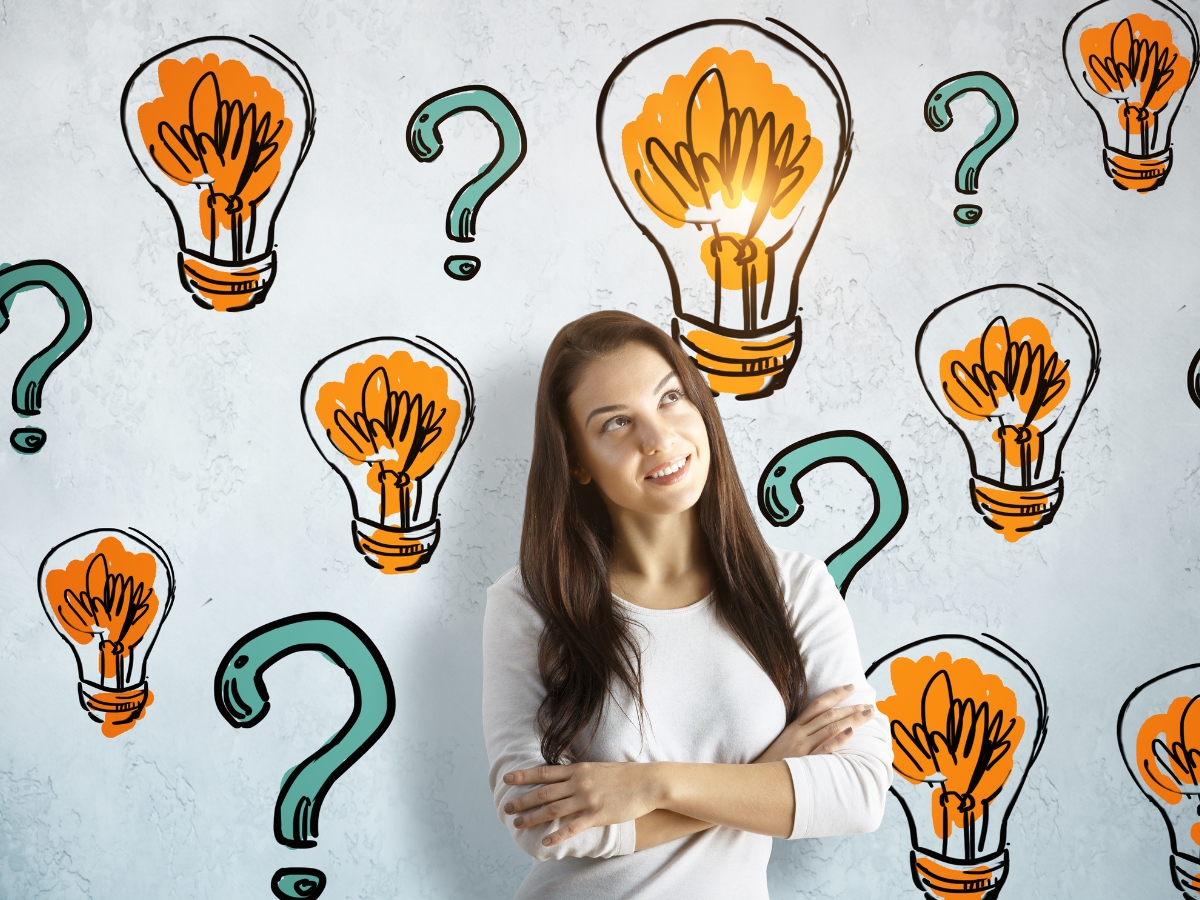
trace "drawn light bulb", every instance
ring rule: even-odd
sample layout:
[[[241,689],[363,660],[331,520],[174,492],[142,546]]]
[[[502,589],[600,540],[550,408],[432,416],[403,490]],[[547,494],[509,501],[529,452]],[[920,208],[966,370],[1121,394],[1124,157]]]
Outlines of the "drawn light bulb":
[[[802,342],[798,300],[799,277],[825,213],[844,176],[850,153],[851,123],[849,103],[841,78],[827,57],[799,34],[771,19],[771,29],[747,22],[724,20],[691,25],[664,36],[629,54],[607,80],[599,102],[597,124],[600,151],[610,180],[625,209],[657,249],[668,271],[675,313],[672,334],[708,378],[712,391],[749,399],[768,395],[785,384]]]
[[[896,777],[891,787],[908,819],[912,846],[910,864],[913,881],[929,900],[992,900],[997,897],[1008,873],[1007,821],[1029,770],[1045,739],[1047,720],[1046,696],[1039,677],[1027,661],[1005,644],[989,636],[938,635],[912,643],[875,662],[866,673],[881,699],[877,705],[890,721]]]
[[[207,37],[178,45],[145,62],[128,81],[122,99],[122,125],[126,140],[141,173],[168,204],[174,217],[179,241],[178,270],[183,285],[201,307],[223,311],[245,310],[263,301],[276,273],[276,255],[273,232],[276,218],[311,143],[315,119],[312,89],[300,68],[276,48],[259,38]]]
[[[1062,450],[1098,374],[1099,343],[1088,314],[1067,297],[1042,284],[1038,290],[1018,285],[997,285],[970,292],[936,309],[921,326],[916,345],[918,370],[928,395],[965,442],[971,466],[970,492],[974,507],[991,527],[1012,543],[1050,523],[1062,500],[1063,482],[1060,472]]]
[[[43,561],[38,575],[41,600],[50,622],[74,653],[78,671],[78,695],[80,704],[94,721],[101,723],[101,733],[111,738],[133,728],[153,699],[146,677],[147,659],[174,599],[174,573],[166,553],[144,534],[113,529],[100,529],[82,533],[53,548]]]
[[[1063,39],[1063,58],[1074,86],[1099,119],[1103,131],[1105,171],[1119,188],[1145,193],[1156,189],[1164,183],[1172,163],[1171,126],[1196,71],[1197,31],[1190,17],[1173,0],[1104,0],[1082,10],[1071,20]]]
[[[1159,809],[1169,829],[1171,850],[1169,865],[1173,883],[1188,900],[1200,899],[1200,664],[1193,664],[1159,675],[1134,691],[1122,707],[1118,719],[1118,741],[1127,768],[1143,794]]]
[[[353,509],[352,533],[355,546],[369,564],[389,574],[413,571],[429,560],[439,539],[438,494],[473,423],[474,395],[470,378],[460,362],[439,346],[426,338],[377,337],[353,344],[321,360],[306,377],[300,398],[305,424],[316,448],[349,488]]]

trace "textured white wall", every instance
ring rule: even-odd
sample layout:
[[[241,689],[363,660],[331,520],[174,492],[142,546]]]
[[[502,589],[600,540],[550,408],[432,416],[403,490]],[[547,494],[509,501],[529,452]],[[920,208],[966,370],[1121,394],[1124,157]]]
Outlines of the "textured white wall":
[[[1200,414],[1189,402],[1183,376],[1199,341],[1200,116],[1190,100],[1175,125],[1176,164],[1164,189],[1144,197],[1115,190],[1100,168],[1098,125],[1067,81],[1059,43],[1078,0],[590,3],[445,2],[366,10],[355,2],[216,2],[202,15],[193,3],[7,2],[0,6],[0,261],[54,258],[85,285],[96,314],[91,336],[48,380],[40,421],[50,440],[37,456],[0,452],[0,897],[267,897],[270,872],[284,864],[323,868],[333,897],[508,898],[529,865],[494,816],[480,728],[480,637],[485,587],[515,563],[538,363],[559,325],[589,310],[620,307],[668,324],[668,282],[656,253],[623,213],[600,164],[593,125],[600,86],[624,54],[668,30],[709,16],[782,17],[832,57],[848,87],[855,123],[854,157],[801,280],[805,344],[789,387],[766,401],[721,404],[742,475],[751,490],[768,459],[793,440],[838,427],[864,430],[887,446],[906,476],[912,512],[895,542],[859,574],[848,594],[866,663],[911,640],[945,631],[996,634],[1028,656],[1047,683],[1050,733],[1010,822],[1009,897],[1170,897],[1165,826],[1125,773],[1114,738],[1118,707],[1136,684],[1196,659]],[[138,174],[119,129],[124,81],[143,60],[183,40],[216,34],[261,34],[300,62],[316,91],[317,137],[278,221],[279,273],[265,305],[235,316],[200,311],[177,284],[174,229],[165,206]],[[923,392],[912,356],[917,328],[936,304],[996,281],[1053,284],[1089,311],[1102,341],[1102,374],[1063,457],[1067,496],[1054,524],[1013,546],[988,531],[968,505],[966,451]],[[478,421],[442,494],[442,545],[416,576],[384,577],[365,565],[349,542],[349,497],[304,434],[298,400],[302,377],[322,355],[360,338],[389,333],[429,335],[462,358],[477,385]],[[38,605],[36,569],[50,546],[89,527],[140,527],[167,548],[178,574],[177,602],[149,661],[156,702],[135,730],[109,741],[77,706],[73,660]],[[336,610],[360,624],[381,647],[397,684],[397,715],[388,733],[328,794],[317,848],[291,852],[273,841],[270,818],[281,776],[338,729],[351,703],[348,681],[315,653],[290,657],[267,674],[273,712],[254,730],[229,729],[213,704],[212,677],[225,650],[251,627],[304,610]],[[442,159],[422,166],[403,147],[410,113],[432,93],[476,81],[501,90],[519,110],[530,140],[525,164],[482,207],[475,250],[484,268],[469,284],[443,275],[445,209],[456,190],[495,152],[491,128],[476,116],[450,120]],[[896,802],[873,835],[776,845],[770,872],[773,897],[916,897],[907,871],[908,831]],[[997,74],[1016,96],[1021,126],[981,172],[983,221],[969,230],[952,224],[954,166],[989,119],[977,96],[956,103],[956,126],[936,136],[920,117],[925,94],[941,79],[978,68]],[[804,482],[808,510],[799,524],[768,539],[824,557],[857,530],[869,510],[870,493],[847,466],[833,466]],[[57,307],[41,292],[20,295],[0,346],[0,395],[62,322]],[[3,402],[0,430],[21,423]]]

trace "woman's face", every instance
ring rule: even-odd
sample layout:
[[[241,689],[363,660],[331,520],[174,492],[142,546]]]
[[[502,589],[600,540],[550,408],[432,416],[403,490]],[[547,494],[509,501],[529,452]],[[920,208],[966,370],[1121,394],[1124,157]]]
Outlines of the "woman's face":
[[[661,515],[678,514],[696,505],[707,480],[710,458],[708,436],[699,410],[684,393],[680,381],[671,366],[660,354],[643,343],[630,343],[611,356],[590,362],[568,400],[569,428],[572,451],[572,474],[581,484],[594,481],[608,504],[636,513]]]

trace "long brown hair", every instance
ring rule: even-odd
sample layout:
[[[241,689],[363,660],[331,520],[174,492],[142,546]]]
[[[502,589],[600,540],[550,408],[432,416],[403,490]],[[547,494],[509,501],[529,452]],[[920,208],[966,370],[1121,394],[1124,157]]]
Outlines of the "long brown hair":
[[[712,394],[693,364],[664,332],[628,312],[608,311],[589,314],[560,329],[546,354],[537,394],[534,439],[520,546],[520,569],[526,593],[544,621],[538,655],[539,671],[547,692],[538,712],[542,755],[549,764],[561,761],[591,723],[592,737],[614,683],[621,683],[642,710],[640,653],[628,619],[613,601],[608,578],[614,540],[610,517],[594,482],[582,486],[572,478],[566,404],[588,363],[615,353],[629,343],[641,343],[658,352],[674,369],[689,400],[698,408],[707,430],[711,460],[707,482],[697,504],[699,523],[712,561],[715,607],[719,616],[733,631],[780,691],[790,721],[798,715],[806,697],[806,682],[798,648],[788,620],[780,577],[772,554],[753,520]]]

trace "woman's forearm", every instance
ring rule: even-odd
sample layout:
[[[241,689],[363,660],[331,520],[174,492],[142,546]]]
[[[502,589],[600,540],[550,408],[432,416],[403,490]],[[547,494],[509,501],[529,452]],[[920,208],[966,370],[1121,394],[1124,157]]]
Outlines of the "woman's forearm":
[[[792,834],[795,816],[795,794],[788,765],[781,761],[760,764],[650,763],[658,810],[668,810],[701,822],[727,826],[745,831],[785,838]],[[638,849],[643,844],[639,830]]]
[[[635,850],[639,851],[651,848],[713,827],[712,823],[700,820],[666,809],[657,809],[636,819],[636,839]]]

